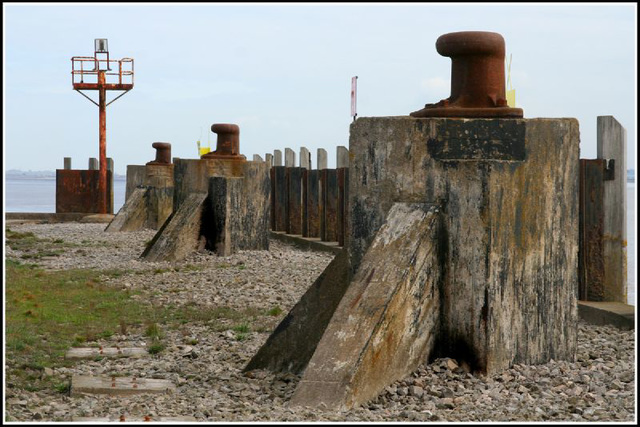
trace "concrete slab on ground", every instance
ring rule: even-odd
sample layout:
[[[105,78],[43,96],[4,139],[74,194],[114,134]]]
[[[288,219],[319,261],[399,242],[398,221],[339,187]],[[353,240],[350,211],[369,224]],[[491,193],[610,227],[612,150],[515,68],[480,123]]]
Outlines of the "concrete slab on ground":
[[[294,245],[299,248],[309,250],[314,250],[334,253],[335,254],[339,253],[342,249],[342,247],[338,245],[338,242],[331,242],[323,241],[319,238],[305,237],[298,235],[286,234],[285,232],[275,231],[270,231],[270,237]]]
[[[628,330],[635,329],[635,306],[630,305],[618,302],[605,302],[583,301],[578,301],[578,309],[580,318],[588,323],[598,325],[612,325],[624,330]]]
[[[123,357],[128,357],[137,358],[147,356],[149,355],[148,350],[141,348],[119,347],[103,348],[90,347],[86,348],[73,348],[69,349],[65,356],[66,359],[92,359],[96,357],[114,357],[118,358]]]
[[[119,417],[73,417],[72,422],[130,422],[134,423],[145,422],[194,422],[198,420],[195,417],[189,416],[163,417],[125,416]]]
[[[175,385],[168,380],[131,377],[115,377],[95,376],[73,375],[71,381],[71,396],[76,396],[88,394],[105,394],[117,396],[124,396],[145,393],[153,393],[160,394],[175,391]]]

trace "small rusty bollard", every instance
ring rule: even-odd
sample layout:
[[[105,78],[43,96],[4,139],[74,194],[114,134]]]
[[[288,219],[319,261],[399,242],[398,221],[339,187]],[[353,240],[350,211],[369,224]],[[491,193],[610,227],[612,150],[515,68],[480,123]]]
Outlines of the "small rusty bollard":
[[[163,142],[153,142],[152,147],[156,149],[156,156],[155,160],[145,163],[148,165],[171,165],[171,144]]]
[[[119,420],[119,422],[125,422],[126,420],[124,415],[120,415]]]
[[[410,113],[411,117],[449,117],[472,118],[523,118],[523,110],[519,108],[512,108],[508,106],[505,93],[505,44],[504,39],[499,33],[475,31],[445,33],[436,40],[436,49],[441,55],[450,57],[452,61],[451,82],[451,93],[450,97],[434,104],[426,104],[424,109]]]
[[[146,422],[150,422],[152,419],[153,418],[149,415],[145,415],[143,421]]]
[[[217,134],[217,139],[216,150],[202,155],[201,158],[205,159],[209,158],[216,159],[241,159],[246,160],[245,156],[240,154],[239,149],[239,127],[235,124],[213,124],[211,127],[211,131]]]

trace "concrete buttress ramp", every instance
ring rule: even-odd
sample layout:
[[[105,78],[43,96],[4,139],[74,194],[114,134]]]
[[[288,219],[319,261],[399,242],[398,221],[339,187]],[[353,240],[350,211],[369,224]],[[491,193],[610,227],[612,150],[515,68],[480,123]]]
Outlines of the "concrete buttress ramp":
[[[145,196],[149,189],[145,187],[139,187],[134,189],[131,195],[124,204],[117,214],[105,229],[105,232],[112,232],[138,230],[144,226],[147,218],[147,212],[145,200]]]
[[[439,321],[439,291],[441,276],[438,257],[440,218],[437,206],[421,203],[396,203],[391,208],[384,223],[373,240],[323,335],[291,400],[291,406],[316,406],[323,403],[330,409],[346,409],[362,403],[378,395],[388,384],[409,374],[427,360],[434,347]]]
[[[197,192],[189,194],[184,201],[174,213],[168,218],[164,224],[158,231],[148,246],[140,257],[148,261],[177,261],[183,259],[195,250],[197,250],[200,243],[200,233],[203,208],[209,194]]]

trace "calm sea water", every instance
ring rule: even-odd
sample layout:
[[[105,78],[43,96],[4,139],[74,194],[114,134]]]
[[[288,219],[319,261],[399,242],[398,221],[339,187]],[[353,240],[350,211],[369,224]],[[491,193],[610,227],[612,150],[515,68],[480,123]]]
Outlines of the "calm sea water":
[[[5,212],[55,212],[55,178],[44,178],[40,179],[30,178],[10,178],[5,179]],[[636,225],[635,204],[636,190],[635,183],[627,183],[627,235],[628,281],[629,285],[628,292],[628,303],[636,306],[636,288],[635,284],[636,276],[635,268],[636,262]],[[114,213],[118,211],[124,204],[126,180],[117,178],[114,182]]]

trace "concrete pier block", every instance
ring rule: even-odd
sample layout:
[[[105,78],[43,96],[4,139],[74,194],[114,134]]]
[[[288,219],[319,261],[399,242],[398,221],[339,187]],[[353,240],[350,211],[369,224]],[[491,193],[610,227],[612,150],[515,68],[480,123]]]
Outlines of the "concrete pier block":
[[[64,157],[64,168],[65,170],[69,170],[72,169],[72,158],[70,157]]]
[[[245,173],[242,178],[224,177],[210,177],[209,198],[210,209],[203,219],[204,223],[205,235],[207,246],[215,251],[218,256],[229,256],[240,250],[268,250],[269,244],[269,224],[270,220],[269,211],[270,185],[267,168],[265,162],[248,162],[245,166]]]
[[[292,398],[291,404],[348,409],[376,396],[387,384],[404,376],[429,357],[451,357],[469,365],[473,371],[490,375],[518,364],[539,364],[554,360],[574,361],[577,347],[578,200],[579,130],[576,119],[474,119],[383,117],[360,118],[351,124],[347,232],[345,237],[346,265],[330,264],[323,274],[346,280],[344,295],[336,308],[311,304],[306,293],[247,366],[305,372]],[[307,294],[318,293],[324,282],[319,278]],[[321,315],[331,319],[322,332],[323,323],[316,321]]]
[[[213,176],[238,177],[242,177],[244,173],[244,165],[247,161],[243,159],[225,159],[204,158],[200,159],[179,159],[174,162],[174,210],[179,207],[185,198],[192,192],[208,192],[209,188],[209,178]]]
[[[443,291],[441,327],[444,339],[436,346],[439,354],[464,360],[475,370],[492,373],[520,363],[535,364],[555,360],[574,360],[577,340],[577,283],[579,127],[576,119],[414,119],[402,117],[360,118],[351,124],[350,141],[349,238],[348,245],[352,271],[356,272],[363,257],[394,203],[413,202],[441,203],[443,207],[446,249],[443,260],[447,277]]]

